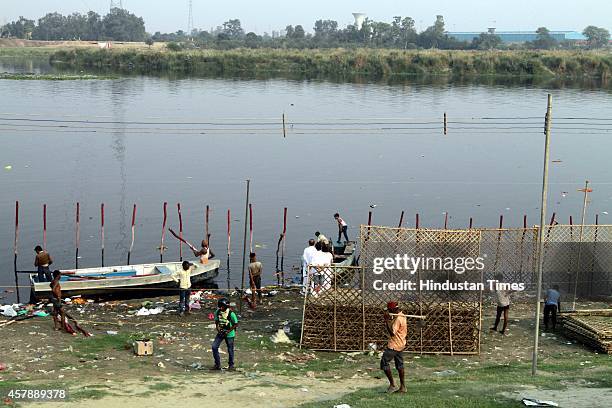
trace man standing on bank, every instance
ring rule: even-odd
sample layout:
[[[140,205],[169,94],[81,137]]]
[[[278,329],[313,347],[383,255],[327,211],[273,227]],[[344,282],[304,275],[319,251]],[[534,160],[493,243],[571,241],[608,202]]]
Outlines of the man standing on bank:
[[[338,224],[338,237],[337,242],[341,244],[341,239],[342,233],[344,236],[347,243],[349,240],[347,233],[348,225],[340,216],[339,213],[334,213],[334,217]]]
[[[380,368],[385,372],[390,384],[386,393],[400,392],[398,393],[406,393],[403,359],[403,351],[406,347],[407,325],[407,321],[406,317],[400,310],[397,302],[393,301],[387,303],[387,310],[384,315],[386,326],[389,337],[387,348],[384,351],[381,359]],[[399,374],[400,382],[400,388],[396,389],[394,380],[390,366],[392,359]]]
[[[212,346],[212,350],[215,364],[211,369],[212,370],[221,371],[221,365],[219,349],[222,342],[225,341],[228,352],[229,364],[228,371],[235,371],[234,363],[234,349],[235,329],[238,325],[238,319],[236,313],[230,309],[230,304],[228,298],[222,298],[218,300],[218,308],[214,313],[217,333]]]

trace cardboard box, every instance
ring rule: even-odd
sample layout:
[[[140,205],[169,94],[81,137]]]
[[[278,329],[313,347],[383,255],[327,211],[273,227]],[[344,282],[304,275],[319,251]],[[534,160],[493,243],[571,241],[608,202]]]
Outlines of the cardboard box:
[[[153,343],[151,340],[145,339],[147,340],[139,340],[134,342],[133,344],[134,352],[135,354],[140,356],[153,355]]]

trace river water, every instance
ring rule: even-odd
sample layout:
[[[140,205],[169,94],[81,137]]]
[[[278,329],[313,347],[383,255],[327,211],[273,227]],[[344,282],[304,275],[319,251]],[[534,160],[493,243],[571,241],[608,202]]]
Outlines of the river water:
[[[610,87],[590,84],[549,84],[422,80],[346,83],[321,80],[181,78],[131,76],[113,80],[67,81],[0,80],[0,284],[10,290],[13,285],[13,245],[15,200],[20,201],[19,269],[32,269],[34,246],[42,242],[42,206],[47,203],[48,247],[58,268],[73,268],[75,261],[75,202],[81,203],[80,267],[100,265],[100,203],[106,208],[106,265],[125,263],[130,242],[132,206],[137,203],[136,238],[131,258],[134,263],[157,261],[164,201],[169,203],[168,226],[178,229],[176,204],[181,202],[185,237],[195,243],[203,238],[205,205],[211,206],[210,227],[212,248],[226,264],[226,211],[231,209],[232,229],[231,285],[239,285],[246,178],[251,180],[255,250],[264,265],[265,281],[274,281],[276,242],[281,231],[283,206],[288,208],[285,271],[298,264],[305,243],[317,229],[333,237],[337,230],[332,215],[338,210],[349,224],[349,238],[354,238],[372,210],[375,225],[397,225],[401,211],[406,210],[404,225],[414,225],[415,213],[419,212],[422,226],[442,227],[448,211],[448,227],[465,228],[471,216],[476,226],[496,226],[502,213],[505,226],[520,226],[525,213],[531,225],[538,222],[544,137],[542,132],[548,92],[553,95],[553,126],[549,209],[564,224],[570,215],[579,221],[583,196],[577,191],[588,178],[594,188],[586,217],[591,223],[597,213],[602,224],[612,223],[612,168],[609,164],[612,147],[612,101]],[[18,63],[0,59],[0,71],[47,71],[45,64]],[[166,235],[166,260],[178,259],[178,242]],[[448,135],[443,134],[442,116],[448,112]],[[281,123],[286,113],[285,138]]]

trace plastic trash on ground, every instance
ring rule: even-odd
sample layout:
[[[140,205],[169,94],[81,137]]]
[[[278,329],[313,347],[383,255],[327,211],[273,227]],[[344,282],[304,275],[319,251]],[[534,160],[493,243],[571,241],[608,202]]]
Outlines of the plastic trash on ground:
[[[523,397],[522,402],[525,406],[540,407],[557,407],[560,406],[556,403],[552,401],[539,400],[534,398],[524,398]]]
[[[270,337],[270,340],[274,343],[292,343],[292,342],[284,331],[283,329],[279,329],[275,334]]]
[[[17,316],[17,313],[13,307],[14,306],[8,305],[3,305],[5,306],[0,306],[0,310],[2,315],[8,317],[13,317]]]

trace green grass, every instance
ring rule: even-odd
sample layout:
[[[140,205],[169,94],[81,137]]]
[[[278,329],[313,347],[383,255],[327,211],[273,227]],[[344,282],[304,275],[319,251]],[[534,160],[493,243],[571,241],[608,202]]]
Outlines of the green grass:
[[[171,389],[175,387],[174,386],[170,384],[162,382],[158,383],[156,383],[148,386],[149,389],[155,391],[166,391]]]
[[[361,49],[349,50],[345,49],[315,50],[275,49],[200,50],[175,52],[159,50],[135,50],[61,49],[50,56],[51,63],[60,66],[79,68],[108,69],[122,71],[147,73],[164,72],[199,73],[216,75],[247,74],[255,76],[270,73],[292,73],[310,76],[342,76],[359,75],[369,78],[386,78],[397,76],[439,75],[460,77],[481,76],[598,78],[604,80],[610,78],[612,71],[612,54],[603,52],[575,51],[453,51],[430,50],[420,51]]]
[[[107,396],[112,395],[109,391],[88,386],[76,391],[70,393],[69,395],[70,399],[83,400],[94,400],[101,399]]]

